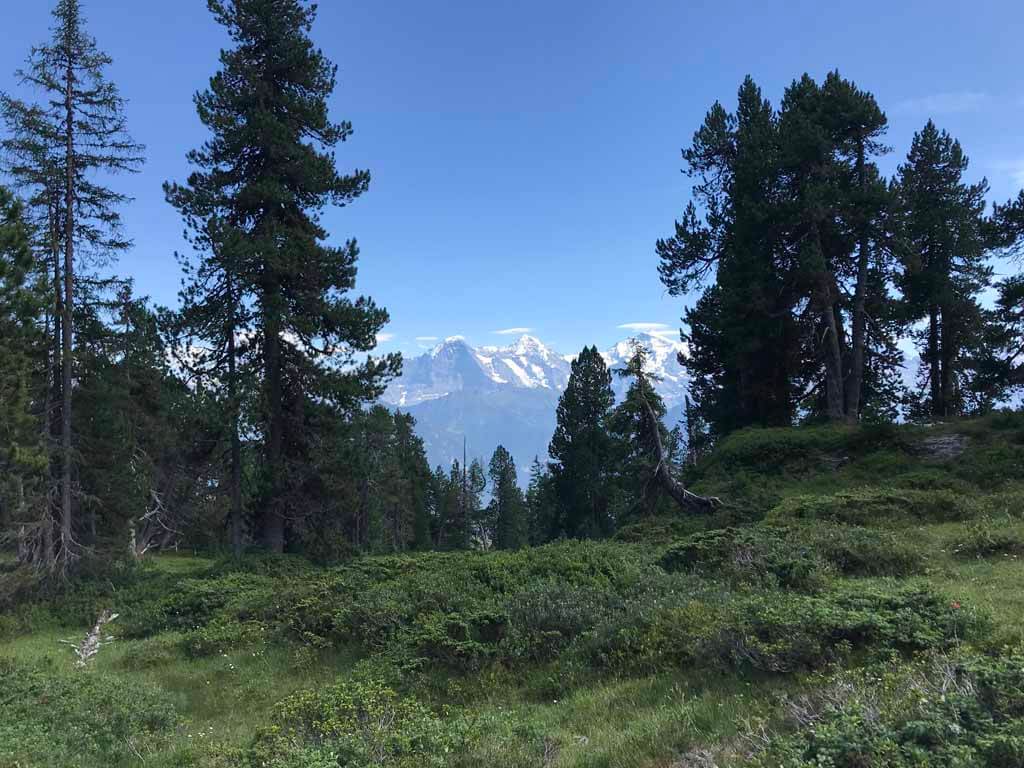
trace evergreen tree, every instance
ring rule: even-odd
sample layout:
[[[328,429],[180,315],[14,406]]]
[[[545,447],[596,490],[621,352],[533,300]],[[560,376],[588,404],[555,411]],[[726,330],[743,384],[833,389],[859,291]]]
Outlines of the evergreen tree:
[[[36,109],[5,98],[4,113],[16,126],[23,164],[14,177],[35,190],[29,199],[48,208],[49,244],[54,256],[59,248],[63,258],[55,261],[55,289],[59,293],[60,331],[60,558],[64,571],[80,556],[75,542],[72,403],[74,368],[74,319],[81,290],[79,276],[90,259],[108,260],[129,245],[122,235],[118,209],[128,198],[98,182],[98,174],[139,170],[142,148],[127,135],[123,102],[115,85],[104,75],[111,62],[85,30],[79,0],[60,0],[53,12],[54,25],[50,42],[33,49],[25,70],[19,73],[22,80],[42,91],[47,100]]]
[[[39,322],[45,306],[43,287],[37,280],[28,227],[22,216],[23,208],[5,188],[0,187],[0,543],[11,535],[19,541],[22,557],[41,567],[53,565],[53,529],[47,498],[47,446],[44,437],[47,418],[40,393],[46,389],[47,341]]]
[[[285,544],[285,520],[303,515],[296,492],[307,479],[302,459],[312,400],[348,409],[379,394],[387,377],[398,372],[398,356],[358,361],[355,357],[374,348],[377,333],[389,319],[370,299],[348,297],[355,284],[358,249],[353,239],[340,247],[325,245],[327,235],[318,218],[325,205],[347,206],[366,190],[370,176],[365,170],[342,176],[336,170],[333,149],[351,135],[351,124],[330,122],[326,103],[335,89],[336,70],[309,39],[316,8],[298,0],[208,0],[216,20],[227,29],[235,47],[221,53],[221,70],[212,78],[209,88],[196,96],[198,114],[213,136],[189,157],[195,168],[186,188],[170,188],[169,194],[180,208],[190,208],[200,222],[215,216],[231,229],[230,270],[239,272],[235,291],[242,304],[253,304],[258,333],[262,391],[261,424],[265,477],[261,527],[265,547],[280,552]]]
[[[492,500],[490,505],[495,522],[494,545],[500,549],[519,549],[529,544],[529,536],[526,501],[518,484],[514,459],[505,448],[499,445],[492,456],[489,466]]]
[[[643,490],[653,479],[650,457],[654,448],[648,409],[654,410],[655,426],[663,445],[669,442],[669,433],[663,422],[667,410],[660,396],[654,388],[656,378],[647,372],[647,357],[645,348],[634,340],[632,354],[624,369],[615,372],[623,377],[632,379],[624,399],[611,413],[609,419],[609,430],[616,443],[616,472],[619,488],[624,492],[626,508],[621,511],[626,514],[635,511],[648,515],[654,513],[658,495],[644,494]],[[647,504],[646,508],[637,510],[635,505],[642,499]]]
[[[569,381],[557,407],[557,424],[549,448],[560,516],[554,534],[583,538],[604,536],[612,531],[610,512],[611,490],[610,481],[613,444],[608,431],[607,419],[614,400],[609,370],[596,347],[585,347],[572,363]]]
[[[477,460],[468,463],[455,460],[446,477],[439,467],[439,483],[441,496],[438,542],[441,549],[448,550],[464,550],[472,547],[475,535],[478,540],[482,539],[481,521],[486,518],[481,513],[481,502],[480,497],[486,486],[486,480],[482,464]]]
[[[800,341],[805,335],[797,308],[801,298],[795,277],[796,261],[784,247],[785,228],[779,201],[782,178],[778,116],[749,76],[739,89],[737,111],[731,115],[718,103],[714,104],[683,155],[686,173],[695,180],[694,197],[704,213],[701,217],[693,200],[688,204],[671,238],[658,241],[659,275],[671,295],[684,296],[708,282],[696,304],[685,313],[683,339],[689,351],[679,357],[691,376],[691,392],[696,406],[716,436],[750,424],[778,426],[792,423],[802,385],[799,377],[803,361]]]
[[[541,463],[538,456],[531,465],[529,486],[526,493],[528,541],[531,545],[536,546],[547,543],[555,537],[558,523],[557,502],[552,474],[547,465]]]
[[[671,238],[657,242],[661,279],[672,295],[684,295],[703,285],[703,294],[685,314],[683,338],[689,350],[679,357],[690,373],[693,407],[714,436],[748,425],[790,425],[810,388],[814,393],[810,408],[832,419],[855,421],[863,415],[867,382],[887,366],[894,339],[882,336],[883,326],[869,323],[871,303],[885,296],[891,268],[887,229],[890,195],[873,159],[887,150],[880,142],[887,121],[872,96],[832,72],[821,86],[806,75],[788,88],[777,113],[749,77],[740,88],[736,113],[730,114],[715,103],[683,155],[703,217],[691,201]]]
[[[987,314],[978,301],[981,292],[991,283],[992,270],[987,261],[987,250],[992,241],[984,215],[987,184],[984,180],[970,185],[963,180],[969,162],[959,143],[929,120],[923,130],[915,135],[906,162],[897,169],[903,265],[899,280],[909,320],[927,320],[927,327],[915,334],[923,363],[922,378],[926,391],[921,406],[932,417],[948,417],[971,410],[971,377],[988,354],[983,351]]]

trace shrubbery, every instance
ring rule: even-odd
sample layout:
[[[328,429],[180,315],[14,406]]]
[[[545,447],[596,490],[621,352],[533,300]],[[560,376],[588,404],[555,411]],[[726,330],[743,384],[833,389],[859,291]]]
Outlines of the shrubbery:
[[[970,559],[991,557],[1000,555],[1013,556],[1024,554],[1024,533],[1021,526],[1006,518],[994,519],[986,516],[970,523],[952,542],[952,550],[957,557]]]
[[[818,693],[792,702],[788,708],[788,733],[771,739],[767,749],[755,758],[756,764],[767,768],[776,766],[854,768],[866,766],[954,768],[965,766],[986,766],[992,768],[1018,768],[1024,764],[1024,657],[1019,652],[1001,657],[984,657],[967,654],[935,657],[912,666],[894,666],[843,673],[822,684]]]
[[[770,522],[782,523],[794,521],[822,520],[851,525],[903,525],[922,522],[933,523],[956,521],[966,519],[970,514],[970,508],[959,495],[943,490],[930,491],[864,487],[859,489],[823,495],[799,495],[785,499],[773,508],[767,517]]]
[[[243,758],[243,764],[263,768],[320,768],[386,766],[393,768],[441,767],[449,764],[449,756],[461,747],[470,736],[471,724],[461,718],[438,716],[412,698],[400,696],[381,682],[373,680],[354,680],[317,690],[304,691],[286,698],[275,708],[271,725],[263,729]]]
[[[30,666],[0,658],[0,765],[47,765],[71,767],[85,763],[113,766],[138,764],[138,753],[154,752],[178,720],[164,697],[142,685],[92,671],[68,674],[43,666]]]
[[[819,523],[784,527],[762,526],[712,531],[687,537],[670,546],[660,560],[662,567],[671,572],[683,571],[736,584],[744,584],[808,591],[820,590],[829,575],[862,576],[905,576],[924,571],[924,559],[921,553],[889,532],[852,526]]]

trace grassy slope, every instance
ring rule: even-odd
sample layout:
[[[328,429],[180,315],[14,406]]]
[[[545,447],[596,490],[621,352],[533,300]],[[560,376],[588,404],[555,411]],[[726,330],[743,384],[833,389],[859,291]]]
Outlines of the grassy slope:
[[[81,765],[236,765],[257,731],[273,721],[275,703],[295,691],[319,689],[377,667],[398,690],[415,695],[443,720],[469,716],[481,725],[444,762],[453,765],[668,768],[702,764],[680,756],[703,745],[713,749],[720,764],[742,761],[756,730],[751,723],[772,721],[782,692],[794,693],[819,684],[811,673],[768,674],[748,669],[719,669],[700,664],[609,667],[581,663],[576,656],[537,661],[473,663],[455,671],[443,664],[427,664],[408,674],[394,671],[403,662],[354,642],[298,642],[294,632],[257,642],[227,633],[215,652],[197,657],[184,651],[194,631],[185,624],[172,628],[138,618],[158,601],[159,589],[131,598],[102,595],[95,602],[111,601],[123,614],[112,633],[149,636],[120,640],[104,648],[90,671],[75,670],[69,649],[58,641],[85,634],[92,604],[86,599],[56,606],[23,606],[0,618],[0,654],[18,667],[42,670],[46,681],[75,680],[86,674],[132,703],[133,691],[171,704],[177,724],[155,727],[149,738],[126,737],[112,726],[117,745],[84,750],[32,735],[59,732],[60,724],[48,722],[47,683],[33,684],[30,704],[17,711],[25,729],[15,729],[1,691],[0,718],[0,766]],[[1024,419],[999,416],[975,423],[892,430],[813,429],[745,432],[733,437],[694,471],[695,488],[727,499],[727,506],[714,522],[659,519],[632,526],[621,538],[635,542],[604,545],[636,561],[640,581],[672,539],[706,526],[756,522],[785,500],[824,495],[834,508],[836,492],[949,492],[938,500],[962,505],[951,523],[898,515],[886,506],[871,526],[890,528],[925,555],[925,570],[904,580],[933,587],[954,602],[988,613],[993,623],[983,642],[1012,645],[1024,641],[1024,567],[1012,542],[1024,540],[1021,458],[1024,453]],[[159,586],[207,576],[216,564],[201,558],[162,555],[148,568],[145,576]],[[953,461],[938,461],[921,450],[922,441],[944,433],[968,435],[966,453]],[[314,569],[304,566],[281,582],[280,599],[290,600],[288,591],[319,577]],[[442,558],[400,558],[399,568],[448,569]],[[972,557],[956,550],[993,540],[1001,542],[990,556]],[[857,587],[892,586],[892,579],[858,579]],[[345,594],[330,593],[324,603],[344,610]],[[505,566],[496,556],[475,556],[496,572]],[[276,568],[260,575],[273,596]],[[377,560],[361,561],[372,584]],[[538,565],[526,566],[524,581],[535,581]],[[382,573],[397,561],[379,560]],[[560,559],[565,553],[554,546],[549,556]]]

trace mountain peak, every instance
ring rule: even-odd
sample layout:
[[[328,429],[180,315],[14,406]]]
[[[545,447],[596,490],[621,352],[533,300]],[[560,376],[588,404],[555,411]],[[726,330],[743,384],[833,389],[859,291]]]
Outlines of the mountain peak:
[[[516,354],[524,355],[538,353],[545,354],[549,354],[550,350],[537,338],[527,334],[523,334],[509,349]]]
[[[468,348],[468,344],[464,336],[458,335],[453,335],[445,338],[441,343],[434,347],[430,354],[433,358],[445,351],[453,348],[464,347]]]

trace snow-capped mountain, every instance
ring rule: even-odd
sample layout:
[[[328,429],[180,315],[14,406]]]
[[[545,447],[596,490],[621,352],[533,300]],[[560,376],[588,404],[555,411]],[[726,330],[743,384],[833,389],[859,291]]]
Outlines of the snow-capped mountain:
[[[490,391],[502,387],[517,389],[537,389],[561,392],[567,384],[570,366],[568,361],[551,350],[536,338],[524,334],[512,346],[504,347],[489,346],[473,348],[460,336],[448,337],[428,354],[406,361],[402,376],[390,385],[384,395],[384,401],[388,404],[407,408],[460,391]]]
[[[385,404],[410,413],[417,419],[417,431],[423,437],[431,465],[449,466],[453,459],[462,459],[464,440],[469,456],[486,460],[500,443],[513,454],[521,475],[524,479],[535,456],[544,461],[555,424],[555,406],[569,379],[572,356],[561,355],[536,338],[525,334],[509,346],[472,347],[462,336],[451,336],[425,354],[405,360],[403,374],[389,385],[382,399]],[[648,372],[661,378],[656,387],[670,410],[666,420],[673,424],[678,420],[686,390],[686,377],[676,357],[682,345],[663,336],[640,334],[634,338],[648,350]],[[627,339],[602,354],[611,369],[622,368],[632,354],[632,343]],[[629,383],[619,377],[614,377],[613,387],[620,399]]]
[[[630,339],[620,342],[602,355],[607,365],[613,370],[624,368],[633,354],[633,343],[638,342],[645,348],[648,357],[645,371],[661,380],[655,386],[670,411],[682,406],[687,392],[687,383],[685,371],[678,360],[678,353],[684,349],[682,343],[661,335],[642,333]],[[612,385],[618,399],[622,399],[629,384],[628,380],[616,375]]]

